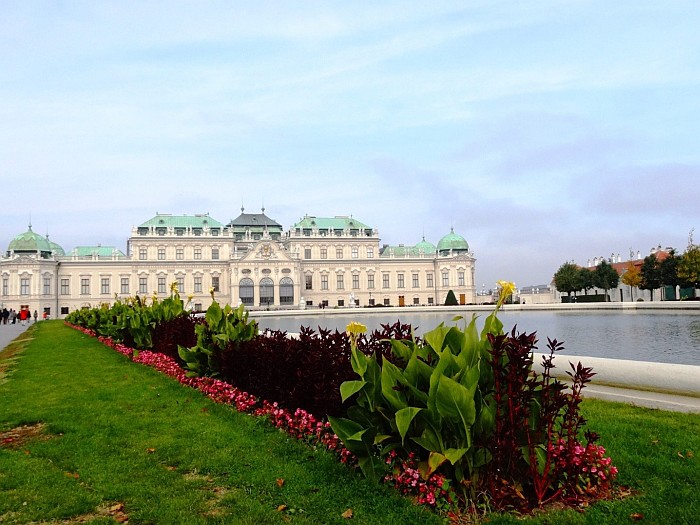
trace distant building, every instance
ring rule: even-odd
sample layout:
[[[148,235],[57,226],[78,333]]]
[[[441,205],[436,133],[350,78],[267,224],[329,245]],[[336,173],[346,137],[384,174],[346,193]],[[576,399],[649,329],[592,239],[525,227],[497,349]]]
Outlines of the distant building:
[[[441,305],[451,289],[461,304],[474,304],[476,293],[474,278],[475,259],[466,240],[452,230],[434,245],[424,239],[414,245],[381,246],[378,230],[350,216],[324,217],[305,216],[287,231],[264,213],[245,213],[243,208],[239,217],[225,224],[206,214],[188,215],[157,214],[133,229],[127,241],[127,254],[112,246],[79,246],[66,253],[61,246],[29,229],[15,237],[0,260],[0,308],[15,308],[24,305],[55,317],[63,317],[75,309],[94,306],[134,295],[166,297],[170,292],[170,284],[176,282],[182,297],[190,296],[193,309],[206,309],[211,303],[210,288],[218,301],[235,305],[241,303],[252,309],[327,307]]]

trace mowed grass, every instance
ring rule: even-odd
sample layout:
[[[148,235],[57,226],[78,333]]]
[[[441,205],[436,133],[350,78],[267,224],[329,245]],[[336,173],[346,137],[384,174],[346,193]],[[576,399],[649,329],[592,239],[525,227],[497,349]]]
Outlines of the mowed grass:
[[[414,506],[387,488],[371,484],[335,460],[334,456],[299,443],[264,422],[221,406],[146,367],[132,363],[119,354],[58,321],[41,322],[25,333],[26,342],[14,344],[9,370],[0,375],[0,434],[23,426],[40,435],[0,447],[0,523],[114,523],[128,518],[129,523],[341,523],[412,524],[445,522],[438,515]],[[494,513],[481,516],[481,521],[493,524],[700,524],[700,469],[696,455],[700,450],[700,416],[657,411],[592,400],[584,402],[585,415],[620,470],[619,482],[633,491],[626,498],[599,502],[583,511],[550,509],[528,517]],[[342,517],[350,508],[353,518]]]

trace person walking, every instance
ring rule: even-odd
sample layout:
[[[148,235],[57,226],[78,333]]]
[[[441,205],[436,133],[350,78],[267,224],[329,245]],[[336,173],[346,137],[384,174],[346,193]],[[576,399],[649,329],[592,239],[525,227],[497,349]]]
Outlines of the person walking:
[[[38,318],[38,313],[36,309],[35,309],[33,314],[34,322],[35,323],[37,322]]]

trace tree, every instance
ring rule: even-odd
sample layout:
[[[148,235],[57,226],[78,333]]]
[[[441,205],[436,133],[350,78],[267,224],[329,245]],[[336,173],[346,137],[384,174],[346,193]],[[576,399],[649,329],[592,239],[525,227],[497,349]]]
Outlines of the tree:
[[[580,287],[587,293],[588,290],[595,287],[594,279],[594,275],[593,271],[592,271],[587,268],[580,268],[579,273],[580,280],[579,283]]]
[[[678,278],[685,284],[687,284],[696,289],[700,286],[700,246],[696,245],[690,245],[680,259],[678,266]]]
[[[678,265],[681,259],[675,254],[675,250],[671,249],[667,257],[659,263],[660,281],[662,286],[671,286],[674,290],[674,300],[675,298],[675,292],[676,286],[683,284],[678,277]]]
[[[660,266],[655,254],[651,254],[645,258],[641,268],[641,279],[640,288],[651,292],[651,299],[653,302],[653,294],[654,290],[660,287],[661,281],[661,277]]]
[[[571,302],[571,292],[575,292],[582,289],[579,267],[573,263],[567,262],[560,267],[555,274],[553,279],[556,287],[559,292],[568,294],[569,302]]]
[[[630,286],[630,296],[632,300],[634,300],[633,293],[633,288],[638,287],[641,283],[641,272],[639,268],[631,260],[627,266],[624,273],[621,277],[621,281],[626,285]]]
[[[611,289],[617,288],[619,281],[619,275],[612,265],[603,260],[596,268],[594,272],[594,276],[593,280],[596,287],[604,289],[605,295],[605,301],[609,301],[608,294],[608,290]]]
[[[444,305],[447,306],[455,306],[459,304],[453,291],[453,290],[450,289],[446,297]]]

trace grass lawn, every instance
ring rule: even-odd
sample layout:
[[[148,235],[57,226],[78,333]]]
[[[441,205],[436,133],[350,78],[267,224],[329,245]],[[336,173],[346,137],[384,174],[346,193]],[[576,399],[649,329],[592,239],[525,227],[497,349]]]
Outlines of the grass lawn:
[[[265,524],[294,523],[443,524],[436,514],[414,506],[385,487],[372,485],[324,451],[317,451],[295,441],[263,421],[217,404],[153,370],[134,363],[95,340],[54,320],[32,326],[23,336],[25,340],[0,353],[0,523],[113,523],[117,522],[174,524],[219,523]],[[591,428],[602,435],[601,441],[620,470],[619,482],[633,488],[635,494],[620,501],[601,502],[584,511],[549,511],[529,518],[491,514],[484,518],[491,524],[615,524],[619,523],[678,524],[700,523],[700,468],[694,453],[700,452],[700,417],[636,408],[590,400],[583,405]]]

